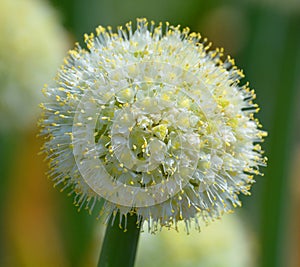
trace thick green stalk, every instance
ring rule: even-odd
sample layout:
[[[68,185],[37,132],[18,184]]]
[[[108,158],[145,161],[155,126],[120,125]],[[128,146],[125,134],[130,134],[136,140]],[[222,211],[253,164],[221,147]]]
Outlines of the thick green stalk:
[[[140,228],[137,224],[137,219],[136,215],[127,215],[127,225],[125,229],[125,219],[123,216],[122,224],[120,229],[119,222],[119,214],[117,214],[114,222],[112,226],[112,218],[111,218],[107,227],[98,264],[98,267],[120,267],[118,266],[127,267],[133,267],[134,265],[138,242],[140,232]]]

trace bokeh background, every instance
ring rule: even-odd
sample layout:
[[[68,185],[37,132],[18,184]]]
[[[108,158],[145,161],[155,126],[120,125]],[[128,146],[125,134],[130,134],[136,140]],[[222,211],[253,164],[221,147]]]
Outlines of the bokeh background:
[[[84,33],[93,31],[98,24],[115,27],[138,17],[144,17],[158,22],[167,20],[172,24],[187,26],[213,42],[213,47],[224,47],[226,53],[234,57],[238,66],[243,69],[251,85],[257,91],[257,102],[261,108],[259,118],[269,134],[263,146],[269,159],[264,177],[257,177],[257,181],[252,190],[252,196],[243,198],[244,207],[235,213],[213,223],[209,227],[203,226],[200,234],[194,231],[188,236],[183,229],[179,232],[164,230],[156,235],[142,233],[139,245],[136,266],[141,267],[159,266],[188,267],[300,267],[300,130],[300,0],[294,0],[210,0],[126,0],[0,0],[0,217],[0,266],[9,267],[21,266],[36,267],[67,267],[96,266],[104,229],[103,225],[85,211],[79,213],[72,203],[72,198],[60,193],[45,176],[47,165],[38,154],[42,140],[36,138],[37,131],[36,122],[39,113],[38,104],[41,98],[41,89],[44,83],[50,83],[67,50],[72,48],[75,41],[81,42]]]

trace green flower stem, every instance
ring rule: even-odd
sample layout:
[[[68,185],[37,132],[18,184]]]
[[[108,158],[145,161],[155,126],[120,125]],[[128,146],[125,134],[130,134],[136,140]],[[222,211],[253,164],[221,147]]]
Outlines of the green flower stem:
[[[125,229],[125,221],[123,216],[121,228],[119,225],[119,212],[115,218],[113,225],[112,224],[112,217],[110,220],[107,227],[98,264],[98,267],[116,267],[120,266],[125,267],[133,267],[134,265],[137,248],[140,232],[140,228],[137,224],[137,219],[136,215],[127,215],[127,221],[126,232]]]

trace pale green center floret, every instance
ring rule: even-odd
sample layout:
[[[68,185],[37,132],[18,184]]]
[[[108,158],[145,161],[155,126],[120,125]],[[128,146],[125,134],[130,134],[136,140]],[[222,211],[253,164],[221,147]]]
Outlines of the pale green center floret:
[[[110,101],[109,108],[115,109],[114,117],[109,119],[112,121],[111,131],[107,131],[107,137],[111,135],[111,145],[107,147],[107,151],[102,155],[107,167],[114,179],[123,179],[122,182],[133,185],[140,184],[143,186],[149,186],[175,176],[182,177],[186,177],[188,168],[191,176],[194,171],[198,159],[200,146],[200,137],[198,128],[201,127],[200,119],[202,115],[200,110],[191,111],[192,105],[181,106],[183,102],[187,103],[187,96],[185,96],[176,88],[172,89],[162,85],[152,85],[148,83],[147,85],[135,86],[135,90],[127,89],[121,91],[123,97],[123,91],[131,92],[130,94],[134,99],[134,104],[120,104],[120,93],[116,94],[115,100]],[[103,109],[104,114],[110,113],[110,111]],[[126,175],[123,174],[125,170]]]

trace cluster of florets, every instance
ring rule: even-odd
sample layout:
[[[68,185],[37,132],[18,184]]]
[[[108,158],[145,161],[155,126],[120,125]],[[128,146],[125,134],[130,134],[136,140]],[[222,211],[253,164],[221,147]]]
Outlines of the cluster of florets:
[[[131,23],[126,24],[126,28],[119,27],[116,34],[109,28],[97,27],[96,34],[84,35],[88,50],[83,49],[78,45],[70,52],[57,76],[55,85],[43,89],[48,101],[41,105],[43,109],[43,117],[40,123],[42,134],[46,139],[43,149],[47,154],[50,167],[49,175],[57,185],[61,185],[62,190],[71,188],[70,194],[75,194],[75,201],[79,208],[85,207],[91,211],[99,199],[105,200],[99,215],[108,218],[119,212],[125,215],[131,212],[136,213],[139,221],[148,221],[149,228],[154,230],[158,224],[169,227],[181,220],[185,221],[188,229],[190,220],[195,220],[197,227],[199,216],[206,222],[242,205],[237,196],[241,193],[248,195],[255,174],[259,174],[259,166],[265,164],[260,145],[266,133],[258,128],[262,127],[253,114],[258,111],[258,106],[252,102],[255,97],[254,91],[249,89],[248,84],[240,86],[239,81],[243,74],[235,65],[230,57],[222,61],[222,49],[211,50],[207,40],[201,41],[200,35],[168,24],[155,26],[153,22],[149,23],[144,19],[137,19],[137,30],[132,29]]]

